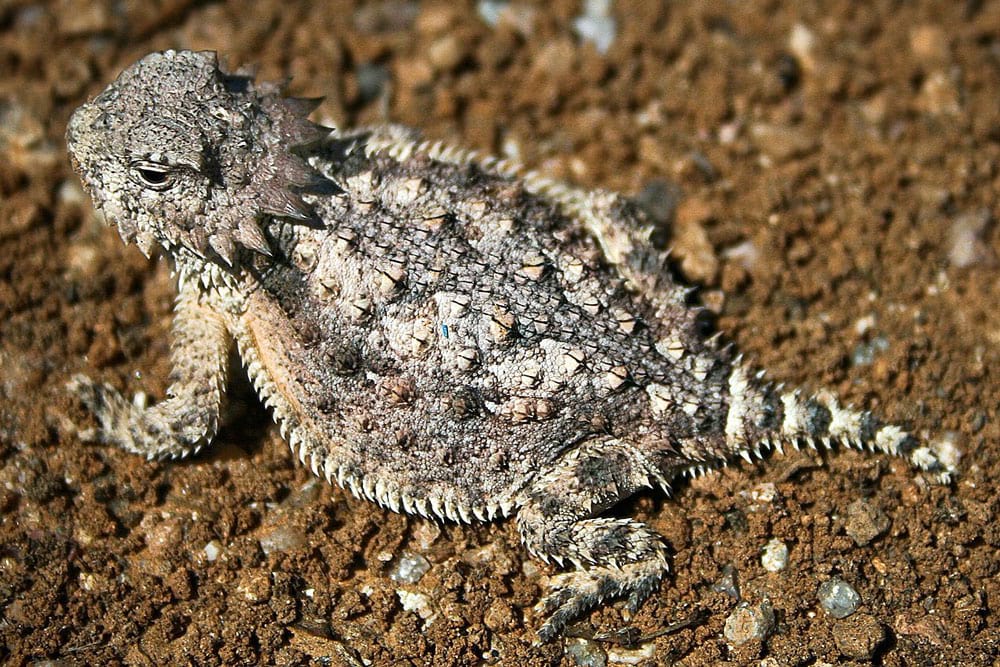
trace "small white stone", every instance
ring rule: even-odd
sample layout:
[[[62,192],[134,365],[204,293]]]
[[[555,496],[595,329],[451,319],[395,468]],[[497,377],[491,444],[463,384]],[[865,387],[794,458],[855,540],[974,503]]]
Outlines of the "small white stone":
[[[789,49],[806,69],[811,69],[814,65],[813,50],[815,46],[816,39],[814,34],[808,27],[801,23],[796,23],[793,27],[788,41]]]
[[[491,27],[495,27],[499,22],[502,14],[510,4],[508,0],[480,0],[477,4],[477,11],[481,19]]]
[[[203,547],[203,552],[207,561],[210,562],[217,560],[221,552],[221,546],[218,541],[212,540]]]
[[[308,545],[308,540],[304,532],[291,526],[277,526],[259,537],[259,543],[265,555],[276,553],[300,550]]]
[[[789,550],[786,544],[779,539],[773,537],[764,547],[761,559],[761,564],[764,569],[769,572],[778,572],[784,570],[788,563]]]
[[[429,627],[437,617],[437,613],[432,604],[429,597],[421,593],[417,593],[399,589],[396,593],[404,611],[415,612],[419,617],[425,621],[424,628]]]
[[[575,31],[581,39],[591,42],[599,53],[604,54],[609,50],[616,36],[617,24],[615,19],[610,12],[610,0],[586,0],[584,7],[584,13],[574,19],[573,26]]]
[[[609,664],[614,664],[637,665],[646,663],[656,657],[655,650],[655,644],[652,642],[648,642],[635,649],[630,649],[622,647],[617,647],[611,648],[607,651]]]
[[[853,614],[861,603],[861,597],[852,586],[838,577],[834,577],[822,583],[819,587],[817,595],[821,606],[827,614],[836,619],[842,619]]]
[[[426,558],[419,554],[415,554],[407,551],[402,554],[389,574],[390,579],[398,583],[414,584],[418,583],[423,576],[431,568],[431,564]]]

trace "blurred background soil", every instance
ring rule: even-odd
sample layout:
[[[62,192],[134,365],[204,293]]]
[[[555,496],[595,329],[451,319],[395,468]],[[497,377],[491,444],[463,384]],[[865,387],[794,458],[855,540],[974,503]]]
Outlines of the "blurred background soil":
[[[266,2],[0,1],[0,662],[11,664],[658,665],[995,664],[1000,654],[1000,434],[997,423],[1000,269],[996,223],[1000,210],[1000,2],[894,2],[574,2]],[[168,383],[172,284],[165,262],[149,262],[98,221],[67,163],[62,135],[70,112],[140,56],[162,48],[218,49],[232,65],[256,63],[263,79],[291,78],[292,93],[327,97],[315,117],[345,126],[390,120],[421,127],[427,135],[515,158],[552,176],[636,195],[669,234],[681,276],[696,285],[722,331],[773,378],[814,389],[824,387],[928,436],[953,438],[965,453],[957,481],[936,486],[898,460],[837,450],[827,456],[792,452],[680,485],[673,500],[649,491],[618,508],[663,532],[673,552],[673,574],[630,622],[612,605],[581,620],[567,641],[533,647],[534,605],[553,570],[527,558],[512,522],[470,527],[442,525],[385,512],[312,478],[294,459],[245,382],[233,385],[229,422],[214,447],[189,461],[153,464],[114,449],[80,443],[72,425],[89,419],[62,387],[78,371],[158,399]],[[821,585],[840,579],[858,594],[855,612],[839,620],[823,608]],[[591,638],[628,627],[617,643]]]

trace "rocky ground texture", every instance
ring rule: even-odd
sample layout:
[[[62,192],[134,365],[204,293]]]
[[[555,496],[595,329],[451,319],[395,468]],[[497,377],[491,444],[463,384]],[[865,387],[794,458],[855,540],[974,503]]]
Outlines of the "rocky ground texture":
[[[654,665],[992,664],[1000,654],[1000,430],[996,421],[1000,341],[1000,203],[1000,2],[570,2],[332,2],[57,1],[41,3],[1,0],[0,5],[0,663],[93,664]],[[510,156],[558,178],[633,193],[651,210],[676,248],[677,272],[699,287],[721,330],[776,380],[834,391],[924,434],[951,436],[966,454],[951,486],[935,486],[897,460],[839,451],[826,456],[791,452],[684,484],[673,499],[645,492],[620,509],[662,531],[672,549],[674,573],[631,621],[612,605],[582,620],[566,641],[534,647],[534,605],[551,570],[528,559],[511,523],[470,527],[437,524],[381,511],[317,480],[297,464],[246,383],[233,385],[229,424],[212,449],[190,461],[160,464],[78,440],[73,425],[88,418],[63,389],[69,376],[80,371],[158,398],[169,380],[170,267],[147,260],[100,224],[68,165],[62,137],[69,113],[137,57],[164,48],[217,49],[233,63],[258,63],[263,78],[292,77],[292,93],[327,96],[316,116],[346,126],[390,120],[422,127],[427,135]]]

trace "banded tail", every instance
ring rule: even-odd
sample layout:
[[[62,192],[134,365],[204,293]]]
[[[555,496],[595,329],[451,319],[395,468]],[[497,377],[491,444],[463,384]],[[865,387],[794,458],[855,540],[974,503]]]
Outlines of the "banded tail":
[[[851,448],[885,453],[908,459],[915,468],[934,474],[941,483],[948,483],[956,471],[961,452],[948,437],[925,442],[896,425],[882,423],[870,412],[841,407],[831,392],[821,391],[807,398],[798,390],[784,392],[780,386],[773,386],[763,382],[760,374],[753,374],[736,359],[728,379],[729,404],[725,427],[725,447],[730,457],[741,456],[749,461],[755,456],[760,459],[763,449],[777,449],[780,453],[786,444],[799,448],[804,445],[817,449],[821,445],[827,449],[838,443]]]

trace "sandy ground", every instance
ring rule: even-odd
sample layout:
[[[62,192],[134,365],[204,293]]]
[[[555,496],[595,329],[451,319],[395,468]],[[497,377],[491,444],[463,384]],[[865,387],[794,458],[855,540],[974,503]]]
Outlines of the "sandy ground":
[[[558,0],[536,7],[523,3],[278,2],[218,4],[183,0],[32,3],[0,0],[0,663],[23,664],[605,665],[994,664],[1000,654],[997,381],[1000,279],[995,222],[1000,212],[1000,4],[996,2],[614,2],[610,17],[579,23],[584,4]],[[173,291],[167,265],[148,261],[98,222],[68,165],[62,137],[69,113],[138,56],[169,47],[220,50],[233,64],[256,62],[263,78],[293,77],[292,92],[327,97],[317,115],[343,126],[389,120],[422,127],[427,135],[510,156],[572,182],[641,194],[677,247],[677,272],[696,285],[727,336],[775,379],[834,392],[927,435],[952,437],[965,452],[957,481],[935,486],[896,459],[839,451],[824,457],[792,452],[681,485],[672,500],[650,491],[617,508],[661,530],[672,549],[674,574],[629,623],[614,605],[581,620],[568,641],[533,647],[534,606],[552,569],[529,560],[511,523],[470,527],[435,524],[382,511],[312,478],[292,457],[245,382],[234,384],[229,424],[212,449],[188,462],[159,464],[79,441],[71,425],[88,419],[62,388],[70,374],[86,371],[130,392],[164,395]],[[860,596],[858,611],[838,621],[820,607],[818,589],[837,577]],[[775,539],[790,550],[785,568],[772,573],[761,565],[762,550]],[[630,645],[588,638],[627,627]],[[771,605],[774,622],[754,632],[755,613]]]

